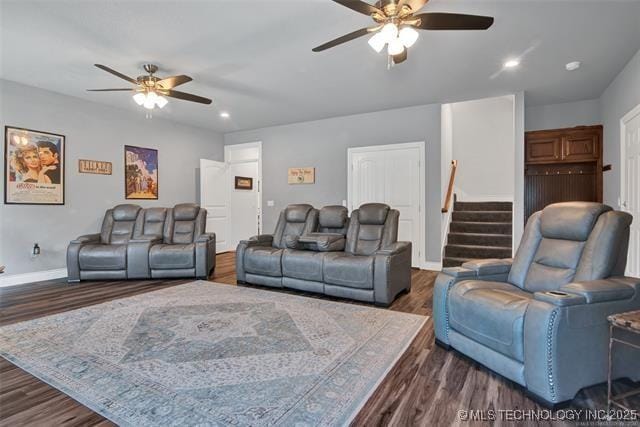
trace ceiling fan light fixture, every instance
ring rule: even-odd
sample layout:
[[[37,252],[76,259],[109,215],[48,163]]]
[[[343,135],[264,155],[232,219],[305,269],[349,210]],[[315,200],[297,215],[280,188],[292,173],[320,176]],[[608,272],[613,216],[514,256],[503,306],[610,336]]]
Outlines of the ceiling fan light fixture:
[[[144,104],[143,103],[144,108],[151,109],[153,109],[155,106],[157,98],[157,94],[155,92],[151,91],[147,93],[146,98]]]
[[[402,28],[399,32],[399,38],[404,46],[407,48],[409,48],[414,45],[418,38],[419,34],[414,28],[406,26]]]
[[[134,93],[133,98],[137,105],[141,106],[145,103],[146,97],[145,93],[139,92],[135,94]]]
[[[161,96],[157,96],[155,103],[159,108],[163,108],[168,104],[168,100],[165,97]]]
[[[368,44],[378,53],[380,53],[384,48],[387,42],[386,37],[381,32],[377,32],[368,40]]]
[[[394,56],[400,54],[404,51],[405,48],[402,42],[399,38],[395,38],[395,39],[388,43],[388,53],[390,56]]]
[[[388,22],[390,23],[385,24],[381,30],[380,29],[380,34],[382,34],[384,38],[384,40],[388,43],[390,43],[398,37],[398,28],[396,24],[392,22]]]

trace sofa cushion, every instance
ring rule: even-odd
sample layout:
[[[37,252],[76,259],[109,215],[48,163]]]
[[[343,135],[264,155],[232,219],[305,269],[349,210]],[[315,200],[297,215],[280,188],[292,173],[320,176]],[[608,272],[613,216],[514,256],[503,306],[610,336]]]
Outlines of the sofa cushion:
[[[158,244],[151,247],[149,255],[149,265],[151,269],[180,269],[195,268],[195,244]]]
[[[321,282],[323,279],[323,260],[325,253],[303,250],[285,249],[282,258],[282,270],[283,276],[293,278]]]
[[[360,289],[373,289],[373,280],[374,260],[374,256],[360,256],[339,252],[327,252],[324,258],[323,276],[325,283]]]
[[[276,277],[281,277],[282,275],[281,261],[283,249],[271,247],[253,246],[246,249],[244,256],[244,264],[246,272],[261,275]]]
[[[123,244],[122,245],[114,244],[89,244],[82,247],[79,253],[79,265],[82,270],[126,270],[126,262],[127,246]]]
[[[524,322],[524,314],[533,295],[507,283],[486,281],[469,280],[457,283],[451,289],[448,302],[449,320],[451,328],[463,335],[500,353],[513,359],[524,362],[524,338],[523,334]]]

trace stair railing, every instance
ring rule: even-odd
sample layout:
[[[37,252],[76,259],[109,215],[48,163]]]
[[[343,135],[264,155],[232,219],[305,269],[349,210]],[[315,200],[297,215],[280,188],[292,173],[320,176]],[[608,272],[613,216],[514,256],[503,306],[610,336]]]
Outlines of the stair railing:
[[[448,212],[451,207],[451,203],[453,196],[455,176],[457,168],[458,160],[452,160],[451,165],[451,169],[449,182],[446,195],[444,202],[443,208],[442,208],[441,212],[444,213]]]

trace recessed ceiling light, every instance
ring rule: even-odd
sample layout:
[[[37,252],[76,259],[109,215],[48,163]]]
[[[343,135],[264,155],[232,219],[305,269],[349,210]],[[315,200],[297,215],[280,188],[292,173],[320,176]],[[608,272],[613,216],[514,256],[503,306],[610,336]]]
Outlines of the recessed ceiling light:
[[[504,63],[504,67],[507,68],[512,68],[517,67],[520,63],[521,62],[517,59],[510,59],[512,60],[508,60]]]
[[[220,112],[220,114],[219,114],[221,118],[226,119],[230,118],[230,114],[228,112],[222,111],[224,112]]]
[[[572,61],[574,62],[570,62],[565,65],[566,70],[571,71],[577,70],[580,67],[581,63],[580,61]]]

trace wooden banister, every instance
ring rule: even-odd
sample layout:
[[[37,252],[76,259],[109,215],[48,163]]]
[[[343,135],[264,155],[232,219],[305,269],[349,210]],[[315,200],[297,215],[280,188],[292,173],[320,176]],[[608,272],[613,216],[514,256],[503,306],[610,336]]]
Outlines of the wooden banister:
[[[444,213],[448,212],[451,206],[451,202],[453,195],[454,181],[458,163],[457,160],[452,160],[451,165],[451,169],[449,182],[443,208],[442,208],[441,212]]]

